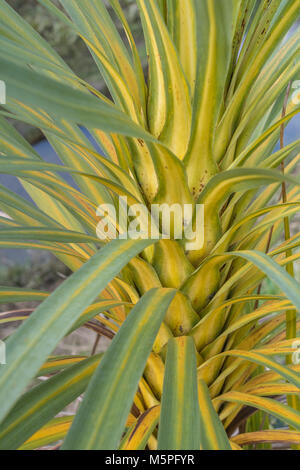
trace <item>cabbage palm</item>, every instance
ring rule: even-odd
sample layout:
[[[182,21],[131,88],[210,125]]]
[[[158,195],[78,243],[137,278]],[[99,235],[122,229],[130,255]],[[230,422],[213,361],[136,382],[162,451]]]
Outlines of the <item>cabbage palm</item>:
[[[300,111],[298,92],[294,85],[300,72],[300,29],[294,27],[300,14],[300,0],[136,0],[147,51],[148,70],[145,74],[132,31],[118,0],[60,0],[61,9],[49,0],[38,0],[84,41],[109,89],[110,99],[72,72],[53,49],[3,0],[0,4],[0,77],[7,85],[7,100],[0,115],[0,173],[17,176],[33,202],[29,202],[0,185],[1,212],[0,247],[49,250],[74,272],[52,293],[1,287],[0,302],[40,301],[34,312],[2,312],[0,323],[23,322],[6,341],[7,364],[0,366],[0,449],[33,449],[63,441],[62,449],[235,449],[279,443],[287,447],[300,444],[299,365],[295,348],[299,328],[300,290],[293,269],[299,258],[300,233],[291,233],[289,221],[300,209],[300,183],[294,173],[299,163],[300,140],[284,145],[284,127]],[[97,206],[112,203],[119,212],[118,196],[127,197],[129,207],[142,202],[148,209],[153,204],[205,205],[204,245],[189,251],[178,239],[99,239],[96,232],[99,221]],[[81,326],[113,339],[105,355],[77,356],[56,356],[52,354],[59,341]],[[37,126],[58,154],[62,165],[46,163],[13,127],[7,117]],[[84,393],[83,399],[75,416],[60,413],[66,406]],[[70,186],[62,176],[68,172],[77,184]],[[273,429],[274,418],[281,421],[281,429]],[[94,140],[88,140],[81,127],[87,128]],[[33,378],[48,377],[33,387]],[[122,234],[122,225],[114,227]]]

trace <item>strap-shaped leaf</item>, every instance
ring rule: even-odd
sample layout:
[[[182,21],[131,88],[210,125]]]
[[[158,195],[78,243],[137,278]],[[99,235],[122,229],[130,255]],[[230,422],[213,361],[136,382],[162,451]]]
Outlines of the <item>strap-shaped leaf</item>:
[[[220,237],[221,231],[221,227],[219,213],[221,206],[230,195],[236,191],[246,191],[276,182],[291,182],[299,187],[300,183],[296,178],[288,175],[284,175],[278,171],[266,169],[238,168],[220,173],[211,178],[200,195],[197,202],[200,204],[204,204],[206,221],[204,228],[204,245],[202,249],[192,251],[189,256],[190,260],[196,264],[206,255],[210,254],[211,250],[211,246],[215,245]]]
[[[225,2],[216,0],[203,0],[194,4],[197,27],[197,71],[195,87],[195,95],[193,107],[193,121],[191,137],[188,151],[185,157],[190,188],[197,197],[209,178],[218,171],[215,162],[213,149],[214,131],[222,103],[229,65],[231,57],[231,46],[240,0],[229,0]]]
[[[200,424],[201,446],[201,450],[231,450],[231,446],[224,428],[213,406],[206,383],[200,379],[198,383],[198,391],[200,414]]]
[[[186,152],[190,134],[191,116],[191,106],[188,86],[177,53],[162,16],[155,2],[151,2],[143,0],[137,0],[141,16],[150,64],[149,72],[150,76],[148,111],[149,125],[152,133],[169,147],[178,158],[182,159]]]
[[[61,248],[60,246],[53,243],[45,243],[23,242],[18,242],[13,240],[11,241],[0,241],[0,248],[17,249],[31,249],[36,250],[34,249],[41,250],[50,251],[54,253],[77,257],[78,259],[85,260],[86,258],[85,256],[81,255],[75,251],[65,248]]]
[[[280,20],[276,22],[270,33],[260,49],[258,51],[250,65],[230,103],[219,127],[215,150],[218,161],[224,154],[230,141],[236,120],[241,110],[241,107],[255,81],[263,67],[282,39],[299,16],[300,8],[300,0],[295,0],[292,2],[282,2],[283,7]]]
[[[158,440],[158,448],[161,450],[200,450],[200,419],[198,399],[196,364],[196,351],[194,343],[191,337],[180,337],[169,340],[168,344],[165,371]]]
[[[115,132],[147,139],[154,140],[149,134],[113,105],[98,99],[96,97],[70,87],[44,75],[13,62],[1,56],[0,60],[1,68],[1,79],[9,83],[7,100],[15,99],[30,106],[34,106],[41,108],[57,117],[70,120],[70,122],[102,129],[109,132]]]
[[[69,355],[63,356],[59,355],[57,356],[50,356],[47,360],[43,365],[37,374],[37,377],[44,376],[48,374],[54,374],[74,365],[82,361],[88,357],[85,355]]]
[[[20,288],[0,286],[0,304],[3,303],[15,302],[13,303],[28,301],[34,302],[37,301],[37,302],[45,300],[49,294],[46,292],[42,292]]]
[[[300,432],[295,431],[285,430],[280,429],[278,430],[266,430],[254,432],[249,432],[241,434],[232,438],[233,442],[239,445],[251,445],[253,444],[270,442],[275,443],[287,443],[300,444]]]
[[[233,357],[247,361],[255,363],[262,366],[267,369],[272,369],[270,370],[275,371],[284,379],[285,379],[300,389],[300,379],[298,371],[294,371],[294,370],[278,363],[264,354],[259,354],[261,353],[253,351],[235,350],[228,350],[230,351],[225,351],[209,359],[202,365],[198,369],[198,371],[201,375],[201,369],[212,367],[212,362],[226,356]]]
[[[101,244],[101,241],[97,237],[81,233],[74,231],[57,229],[53,229],[41,227],[30,227],[26,228],[20,227],[8,229],[0,229],[0,240],[3,241],[7,240],[9,241],[34,240],[54,242],[71,243],[76,243],[95,242]]]
[[[58,441],[64,438],[71,425],[73,419],[73,415],[69,415],[53,419],[38,431],[25,442],[18,450],[34,450]]]
[[[160,406],[155,406],[145,411],[138,419],[136,424],[123,443],[122,442],[121,450],[144,450],[147,443],[159,420],[160,410]]]
[[[85,389],[100,360],[100,356],[98,355],[87,359],[77,364],[58,374],[30,390],[20,398],[0,426],[0,449],[16,449],[60,411],[80,395]]]
[[[141,111],[144,104],[139,88],[139,84],[133,66],[131,58],[107,10],[107,8],[103,2],[92,2],[84,0],[77,2],[66,0],[60,1],[72,20],[73,27],[86,43],[90,49],[95,61],[99,68],[115,101],[124,107],[130,112],[130,107],[133,113],[132,117],[137,114],[137,111]]]
[[[190,277],[183,286],[182,289],[191,299],[193,306],[196,310],[208,304],[207,291],[201,292],[201,296],[197,287],[199,280],[201,281],[204,271],[213,270],[216,272],[221,264],[236,257],[241,257],[252,263],[266,275],[283,291],[286,296],[296,307],[300,311],[299,285],[296,280],[289,275],[282,266],[281,266],[269,256],[261,252],[253,250],[244,250],[225,253],[221,255],[214,255],[206,259],[201,265]],[[218,283],[218,277],[214,278],[212,277],[209,288],[216,290]],[[245,265],[243,269],[248,268]],[[220,290],[217,295],[220,295]]]
[[[42,303],[30,317],[7,341],[7,364],[1,367],[0,376],[0,420],[3,419],[30,380],[36,373],[58,342],[69,330],[84,310],[129,261],[129,260],[154,242],[150,240],[114,240],[97,253],[85,264],[69,278],[49,297]]]
[[[197,0],[186,0],[183,2],[180,0],[161,0],[161,9],[163,16],[167,16],[167,25],[174,44],[176,46],[181,63],[190,88],[191,98],[193,98],[195,86],[197,69],[197,25],[199,28],[197,13]]]
[[[78,411],[70,431],[63,445],[63,449],[102,449],[106,450],[118,448],[120,441],[139,381],[145,367],[146,362],[168,307],[174,297],[176,290],[157,288],[147,292],[133,309],[125,321],[102,360],[88,387],[83,401]]]
[[[270,398],[266,398],[253,395],[236,391],[231,391],[220,396],[215,400],[227,401],[249,406],[262,410],[276,417],[281,420],[290,425],[299,431],[300,429],[300,411],[294,410],[290,407]]]
[[[299,285],[297,281],[285,271],[286,270],[268,256],[264,254],[253,250],[253,251],[234,252],[233,254],[241,257],[251,262],[268,276],[273,282],[277,284],[279,288],[283,291],[289,300],[294,304],[296,308],[300,311],[300,306]]]
[[[20,196],[11,191],[3,185],[0,185],[0,193],[1,207],[3,210],[3,205],[5,205],[5,213],[6,213],[18,222],[29,224],[31,221],[31,225],[47,226],[56,227],[61,227],[56,221],[41,210]]]

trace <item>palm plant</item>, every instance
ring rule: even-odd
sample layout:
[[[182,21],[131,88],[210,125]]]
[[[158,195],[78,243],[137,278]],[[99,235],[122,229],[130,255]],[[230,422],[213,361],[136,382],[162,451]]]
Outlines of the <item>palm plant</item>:
[[[63,440],[62,449],[235,449],[279,443],[286,447],[300,444],[299,362],[295,360],[295,343],[299,330],[300,290],[294,274],[294,264],[299,258],[300,233],[290,233],[289,219],[299,211],[300,185],[294,171],[299,163],[300,140],[284,146],[284,128],[300,109],[296,89],[292,86],[299,75],[300,30],[293,27],[300,15],[300,0],[136,0],[148,55],[148,73],[144,72],[131,29],[118,0],[60,0],[61,9],[49,0],[38,0],[83,39],[107,85],[111,100],[73,73],[50,46],[3,0],[0,4],[0,77],[7,85],[7,100],[0,113],[0,173],[17,176],[33,202],[29,202],[0,185],[1,211],[7,215],[0,218],[0,247],[50,250],[74,272],[52,293],[1,287],[0,302],[40,301],[34,312],[3,312],[0,323],[23,322],[6,341],[7,364],[0,366],[0,449],[34,449]],[[186,250],[184,241],[174,239],[99,239],[95,233],[100,219],[96,208],[101,204],[113,204],[118,214],[118,196],[127,197],[129,207],[141,202],[149,209],[152,204],[205,204],[204,244],[196,250]],[[60,340],[81,326],[113,339],[105,355],[77,356],[51,356]],[[62,165],[46,163],[10,124],[7,117],[39,127],[59,156]],[[82,401],[75,416],[60,412],[84,392]],[[77,184],[70,186],[62,176],[68,172]],[[272,418],[280,419],[282,429],[274,429]],[[92,134],[92,142],[83,134],[82,125]],[[48,378],[30,387],[39,376]],[[122,234],[122,226],[118,224],[115,231]],[[274,151],[280,137],[281,146]]]

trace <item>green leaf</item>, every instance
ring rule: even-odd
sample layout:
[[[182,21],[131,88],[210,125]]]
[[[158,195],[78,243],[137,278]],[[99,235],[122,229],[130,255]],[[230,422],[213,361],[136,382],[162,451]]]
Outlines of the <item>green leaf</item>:
[[[114,240],[98,252],[86,263],[60,286],[52,295],[47,298],[25,322],[8,340],[6,344],[7,364],[1,367],[0,374],[0,421],[4,418],[24,389],[62,337],[67,333],[86,307],[94,300],[105,287],[133,257],[152,244],[153,240]]]
[[[196,351],[192,337],[182,337],[170,339],[168,343],[163,390],[162,404],[158,440],[158,448],[161,450],[200,450],[200,418],[198,401],[197,386]]]
[[[233,252],[233,254],[241,257],[253,263],[257,267],[283,291],[288,299],[295,305],[300,313],[300,306],[299,283],[291,276],[286,272],[286,270],[277,263],[271,258],[263,253],[258,252],[253,250],[254,251],[249,251]]]
[[[134,122],[114,105],[103,101],[88,93],[70,87],[44,75],[35,70],[31,70],[23,65],[21,66],[0,54],[1,74],[1,79],[7,83],[7,100],[14,99],[34,108],[37,107],[62,119],[68,119],[70,122],[101,129],[108,132],[114,132],[150,140],[156,140]]]
[[[89,385],[84,399],[63,445],[63,449],[102,449],[106,450],[118,448],[120,441],[139,381],[145,367],[146,362],[159,329],[168,308],[176,292],[175,290],[156,288],[147,292],[133,309],[112,342],[101,363]]]
[[[14,303],[27,301],[36,302],[42,301],[50,295],[46,292],[42,292],[33,290],[31,290],[20,288],[0,286],[0,304],[5,303],[14,302]]]
[[[18,241],[21,240],[34,240],[55,242],[68,243],[84,243],[95,242],[101,244],[101,240],[94,236],[89,235],[69,230],[54,229],[50,229],[42,227],[30,227],[26,228],[20,227],[8,229],[0,229],[0,240]]]
[[[66,406],[79,396],[85,389],[100,360],[101,355],[97,355],[82,361],[79,363],[58,374],[30,390],[20,398],[0,426],[0,449],[5,450],[16,449],[45,424]]]
[[[218,255],[212,255],[204,260],[200,266],[187,280],[181,288],[184,293],[189,296],[195,309],[206,307],[208,303],[205,290],[199,294],[198,286],[203,278],[204,273],[212,270],[218,274],[220,266],[225,262],[229,261],[233,258],[238,257],[243,258],[252,263],[257,267],[283,291],[286,296],[296,307],[300,312],[300,306],[299,285],[297,281],[287,273],[285,269],[281,266],[268,255],[262,252],[251,250],[246,250],[242,251],[234,251],[225,253]],[[214,290],[218,289],[218,276],[212,280],[214,286]],[[222,294],[221,289],[215,293],[217,296]],[[246,269],[247,265],[243,267]]]
[[[238,392],[234,390],[219,396],[215,400],[227,401],[237,403],[259,409],[268,413],[283,421],[299,431],[300,429],[300,412],[292,409],[292,408],[273,399],[261,397],[250,394]]]
[[[66,415],[68,416],[59,417],[52,420],[44,426],[28,440],[24,444],[17,449],[20,450],[35,450],[48,445],[52,443],[56,443],[60,440],[63,439],[71,425],[73,419],[73,415]]]
[[[212,175],[216,174],[218,170],[214,160],[214,154],[213,145],[215,128],[222,103],[231,56],[231,47],[240,0],[228,0],[224,2],[216,0],[204,0],[196,2],[195,17],[197,21],[197,39],[198,45],[197,62],[198,66],[195,87],[195,98],[193,104],[193,124],[189,148],[184,160],[186,165],[190,188],[196,197]],[[199,165],[199,155],[201,155],[201,165]]]
[[[198,383],[198,390],[200,413],[200,423],[201,445],[201,450],[231,450],[231,446],[224,428],[213,406],[207,385],[201,378]]]

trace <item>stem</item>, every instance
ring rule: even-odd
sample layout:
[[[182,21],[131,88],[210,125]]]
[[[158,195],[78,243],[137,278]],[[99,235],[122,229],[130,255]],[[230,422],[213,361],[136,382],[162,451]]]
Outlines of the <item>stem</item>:
[[[101,334],[97,334],[93,347],[91,352],[91,356],[93,356],[96,352],[97,347],[101,337]]]

